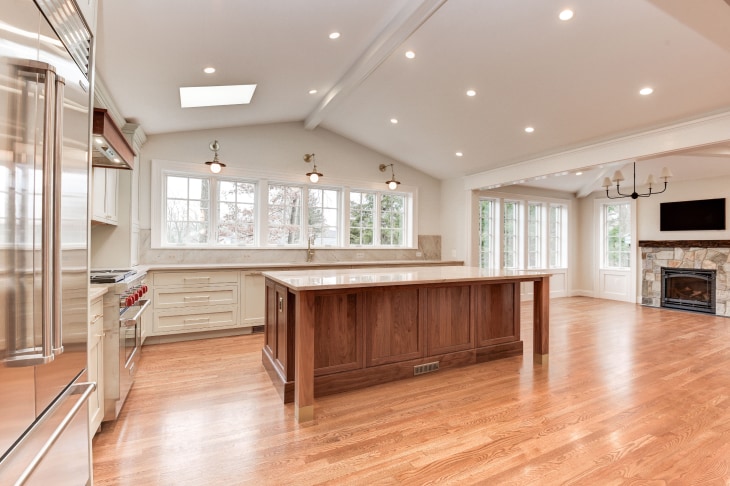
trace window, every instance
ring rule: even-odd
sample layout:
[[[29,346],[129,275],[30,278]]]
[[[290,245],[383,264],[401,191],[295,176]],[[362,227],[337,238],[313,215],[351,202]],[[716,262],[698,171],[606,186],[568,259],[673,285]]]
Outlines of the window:
[[[550,204],[549,217],[549,268],[561,268],[566,266],[564,260],[565,249],[564,246],[565,241],[564,232],[566,228],[563,224],[564,216],[567,210],[566,205],[556,204]]]
[[[315,245],[326,246],[339,246],[339,233],[338,228],[340,191],[331,189],[308,188],[308,221],[309,231]]]
[[[527,208],[527,268],[532,269],[544,267],[542,260],[543,233],[542,220],[543,207],[542,203],[528,203]]]
[[[518,245],[519,233],[519,202],[515,201],[504,201],[503,206],[503,268],[514,269],[519,267],[519,249]]]
[[[386,193],[381,195],[380,202],[380,241],[382,246],[402,246],[404,241],[404,229],[406,204],[404,195]]]
[[[302,240],[302,198],[303,188],[298,186],[279,184],[269,184],[268,189],[268,231],[267,244],[276,245],[285,245],[300,244]]]
[[[603,262],[604,268],[630,268],[631,239],[631,218],[630,203],[603,204]]]
[[[350,244],[360,246],[373,245],[374,239],[374,229],[375,193],[365,192],[350,192]]]
[[[166,179],[165,187],[166,211],[166,243],[180,245],[193,245],[206,243],[208,239],[210,216],[210,181],[206,178],[168,175]]]
[[[479,199],[479,266],[482,268],[495,268],[495,250],[494,246],[495,240],[495,211],[497,201],[490,199]]]
[[[255,183],[224,180],[218,182],[218,220],[216,236],[217,243],[223,245],[245,245],[250,246],[255,244],[255,191],[256,187]]]
[[[160,196],[152,199],[151,248],[188,246],[198,248],[230,248],[305,247],[309,236],[315,246],[333,248],[363,247],[370,248],[411,248],[415,239],[414,214],[417,192],[380,190],[382,184],[364,183],[362,188],[332,186],[328,178],[328,185],[302,183],[301,175],[289,177],[277,173],[276,179],[235,168],[228,168],[224,174],[212,174],[204,167],[179,162],[152,160],[152,184],[163,188]]]

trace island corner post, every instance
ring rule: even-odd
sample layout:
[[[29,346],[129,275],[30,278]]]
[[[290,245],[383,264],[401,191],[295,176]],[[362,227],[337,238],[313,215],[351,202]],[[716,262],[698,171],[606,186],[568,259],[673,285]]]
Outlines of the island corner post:
[[[536,272],[501,274],[478,278],[468,275],[463,279],[453,278],[440,280],[425,272],[426,278],[420,280],[358,285],[344,278],[341,285],[311,284],[315,281],[324,282],[325,278],[310,277],[312,273],[285,272],[273,273],[266,275],[267,314],[262,362],[284,403],[293,402],[296,422],[303,423],[314,420],[314,397],[368,386],[414,376],[414,367],[438,360],[442,369],[509,357],[523,354],[519,332],[520,324],[520,287],[522,282],[533,282],[533,363],[547,366],[549,337],[549,274]],[[376,333],[371,329],[396,320],[402,326],[397,313],[414,326],[408,331],[419,335],[413,342],[419,354],[414,358],[413,348],[403,351],[402,355],[374,361],[364,350],[369,346],[383,344],[372,336]],[[432,336],[434,322],[436,326],[449,325],[447,335],[460,335],[462,340],[443,355],[444,343],[438,343],[438,352],[431,352],[430,344],[426,343]],[[379,302],[375,310],[366,310],[362,304],[365,295],[379,295],[378,291],[392,300]],[[449,295],[455,296],[469,293],[472,305],[458,305],[449,301]],[[337,322],[337,329],[323,331],[323,322]],[[433,303],[435,295],[445,295],[439,306],[451,309],[443,310]],[[410,301],[413,306],[401,308],[415,292],[417,298]],[[333,355],[320,356],[328,350],[336,354],[337,363],[332,363]],[[396,314],[388,314],[388,303],[398,310]],[[350,332],[349,336],[331,336],[344,331]],[[435,309],[433,317],[422,311]],[[483,305],[475,307],[475,299],[481,300]],[[491,334],[485,343],[484,331]],[[346,349],[358,348],[348,355]]]

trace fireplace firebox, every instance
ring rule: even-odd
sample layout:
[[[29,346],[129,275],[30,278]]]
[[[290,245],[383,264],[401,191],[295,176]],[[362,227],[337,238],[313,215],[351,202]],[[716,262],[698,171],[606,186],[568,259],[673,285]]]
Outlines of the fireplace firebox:
[[[662,307],[713,314],[716,312],[716,271],[708,269],[672,268],[662,267],[661,272],[662,284],[661,303]]]

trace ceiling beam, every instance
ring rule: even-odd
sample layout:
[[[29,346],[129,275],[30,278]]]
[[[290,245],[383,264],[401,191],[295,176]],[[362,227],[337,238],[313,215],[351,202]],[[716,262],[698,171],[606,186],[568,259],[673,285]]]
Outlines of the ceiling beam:
[[[382,63],[407,39],[441,7],[445,4],[447,0],[421,0],[411,2],[394,17],[364,52],[350,67],[343,76],[325,95],[305,120],[304,126],[308,129],[315,129],[338,102],[345,98],[358,86],[367,79],[378,66]]]

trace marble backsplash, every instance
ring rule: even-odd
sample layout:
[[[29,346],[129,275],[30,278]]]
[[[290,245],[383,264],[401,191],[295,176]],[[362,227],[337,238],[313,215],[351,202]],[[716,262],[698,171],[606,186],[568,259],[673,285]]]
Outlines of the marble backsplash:
[[[151,249],[151,230],[140,230],[139,262],[146,265],[165,264],[223,264],[238,263],[247,264],[270,263],[306,263],[306,249],[203,249]],[[363,261],[441,260],[441,235],[418,235],[418,249],[338,249],[314,248],[313,261],[319,263]]]

